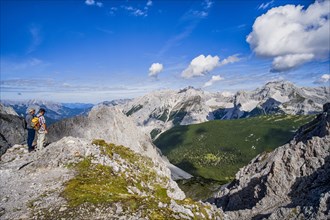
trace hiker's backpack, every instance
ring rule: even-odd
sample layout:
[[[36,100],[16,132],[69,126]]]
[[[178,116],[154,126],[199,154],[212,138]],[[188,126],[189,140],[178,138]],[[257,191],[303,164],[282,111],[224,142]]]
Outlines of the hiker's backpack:
[[[36,130],[39,130],[40,126],[39,119],[39,117],[36,117],[36,116],[32,118],[31,123],[31,127]]]

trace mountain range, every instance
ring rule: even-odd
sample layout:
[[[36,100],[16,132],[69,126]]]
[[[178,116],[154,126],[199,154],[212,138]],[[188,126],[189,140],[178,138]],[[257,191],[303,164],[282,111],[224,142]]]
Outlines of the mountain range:
[[[189,87],[179,90],[166,90],[156,91],[134,99],[122,99],[103,102],[99,105],[116,106],[120,109],[128,116],[132,117],[138,127],[150,135],[154,139],[161,133],[171,128],[176,125],[182,125],[195,124],[211,120],[245,118],[262,115],[275,114],[297,114],[302,115],[318,113],[322,111],[322,105],[330,100],[330,87],[299,87],[287,81],[274,81],[252,91],[239,91],[234,94],[221,93],[219,92],[213,93]],[[78,115],[86,115],[94,105],[81,103],[59,103],[40,100],[14,101],[5,100],[0,101],[6,106],[11,106],[20,115],[25,115],[28,107],[45,108],[47,112],[46,116],[50,124],[65,118],[69,118]]]
[[[45,116],[48,124],[51,124],[62,119],[72,117],[77,115],[86,114],[93,106],[93,104],[83,103],[60,103],[42,100],[33,99],[33,100],[22,101],[2,100],[3,105],[12,107],[18,115],[22,116],[26,115],[28,108],[35,108],[37,112],[41,108],[43,108],[47,111]]]
[[[300,114],[304,115],[322,112],[322,105],[330,100],[330,88],[326,87],[316,87],[312,88],[306,87],[298,87],[291,83],[286,81],[277,81],[268,83],[261,88],[258,88],[252,91],[240,91],[232,95],[220,93],[212,93],[190,87],[177,91],[171,90],[156,91],[135,99],[129,102],[123,106],[123,112],[128,116],[132,117],[138,126],[140,127],[154,139],[161,133],[176,125],[182,125],[195,124],[211,120],[222,119],[231,119],[246,118],[260,115],[275,114]]]
[[[0,185],[0,219],[78,219],[85,218],[110,219],[244,219],[329,219],[330,181],[329,157],[330,135],[330,103],[323,105],[323,111],[312,121],[299,129],[293,140],[271,152],[264,152],[255,157],[249,164],[241,168],[232,182],[221,187],[208,201],[210,203],[196,202],[188,199],[173,180],[175,178],[189,178],[190,175],[170,164],[153,145],[149,136],[137,127],[132,117],[127,117],[119,106],[111,107],[104,105],[97,105],[86,115],[62,120],[50,126],[49,139],[51,143],[41,151],[29,153],[24,145],[14,145],[1,156],[0,167],[1,180]],[[15,121],[8,121],[8,126],[16,127]],[[1,113],[2,120],[6,120],[7,113]]]

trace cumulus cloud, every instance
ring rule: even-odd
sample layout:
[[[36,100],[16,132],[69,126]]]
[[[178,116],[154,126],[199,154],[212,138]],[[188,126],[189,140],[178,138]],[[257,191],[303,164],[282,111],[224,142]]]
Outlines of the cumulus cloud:
[[[203,76],[207,73],[211,71],[216,68],[219,64],[219,57],[217,56],[211,57],[213,56],[209,55],[205,57],[204,55],[200,55],[192,60],[189,66],[182,72],[181,76],[185,78],[189,78],[197,76]]]
[[[274,58],[272,67],[272,71],[277,72],[286,71],[296,67],[304,63],[317,60],[323,60],[329,58],[330,44],[329,40],[330,24],[330,10],[330,1],[319,2],[317,1],[305,9],[301,6],[288,5],[272,8],[256,19],[253,25],[253,31],[248,35],[246,40],[250,45],[251,49],[259,56]]]
[[[224,59],[220,62],[220,66],[226,65],[232,63],[238,62],[240,59],[237,54],[230,56]]]
[[[274,72],[281,72],[289,70],[297,66],[309,61],[313,60],[314,56],[314,54],[290,54],[288,55],[275,57],[272,63],[272,67],[271,71]]]
[[[203,76],[218,67],[232,63],[238,62],[240,59],[237,54],[228,57],[224,59],[220,62],[220,58],[217,56],[213,56],[209,55],[205,57],[204,55],[201,55],[195,58],[191,61],[189,66],[180,74],[184,78],[190,78],[194,77]]]
[[[323,74],[321,77],[321,79],[324,81],[322,82],[326,82],[330,81],[330,74]]]
[[[215,82],[225,79],[219,76],[221,75],[215,75],[217,76],[212,76],[212,77],[209,81],[205,83],[203,87],[207,87],[212,86]]]
[[[330,74],[323,74],[320,78],[313,82],[316,84],[320,84],[327,83],[329,82],[330,84]]]
[[[157,77],[159,73],[163,71],[163,65],[159,63],[153,63],[149,69],[149,76],[153,77]]]
[[[94,0],[86,0],[85,3],[87,5],[91,6],[95,5],[99,7],[102,7],[103,5],[103,3],[101,2],[97,2]]]

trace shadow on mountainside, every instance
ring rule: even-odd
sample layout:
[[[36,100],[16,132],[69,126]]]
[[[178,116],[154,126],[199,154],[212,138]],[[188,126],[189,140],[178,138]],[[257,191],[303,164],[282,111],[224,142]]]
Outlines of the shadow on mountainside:
[[[174,164],[174,165],[191,174],[194,176],[198,176],[197,168],[189,161],[186,159],[184,159],[179,163]]]
[[[180,145],[184,143],[186,134],[188,130],[188,126],[176,126],[171,129],[165,132],[158,137],[154,142],[154,143],[162,152],[165,155],[171,152],[171,150],[175,149],[176,148]]]
[[[271,128],[267,134],[263,136],[265,143],[271,143],[275,140],[279,140],[278,141],[280,144],[277,145],[279,146],[283,145],[289,142],[294,136],[294,134],[287,131],[283,130],[279,128]]]

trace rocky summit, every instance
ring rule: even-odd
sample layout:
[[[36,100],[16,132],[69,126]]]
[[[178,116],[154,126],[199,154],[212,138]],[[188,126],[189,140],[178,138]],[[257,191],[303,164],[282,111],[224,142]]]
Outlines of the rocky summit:
[[[16,145],[8,150],[1,158],[0,169],[1,180],[0,185],[0,219],[141,219],[222,219],[222,212],[213,205],[186,199],[184,194],[170,177],[166,167],[150,158],[137,153],[125,147],[107,143],[103,140],[95,140],[91,142],[81,138],[66,137],[51,144],[41,151],[29,154],[21,145]]]
[[[299,129],[294,139],[289,143],[278,148],[274,152],[260,154],[238,172],[234,181],[220,190],[212,200],[219,208],[223,209],[228,219],[329,219],[330,213],[330,148],[330,104],[324,105],[323,113],[319,115],[316,119]]]

